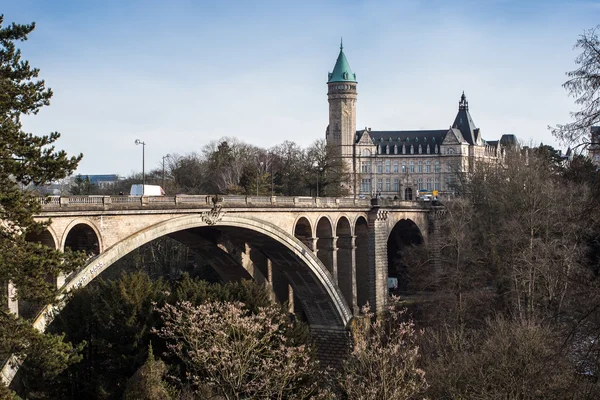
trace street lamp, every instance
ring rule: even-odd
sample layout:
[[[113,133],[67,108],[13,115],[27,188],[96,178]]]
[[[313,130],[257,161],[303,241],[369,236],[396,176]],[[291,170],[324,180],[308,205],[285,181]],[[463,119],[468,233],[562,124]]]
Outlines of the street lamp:
[[[170,158],[170,154],[166,154],[165,156],[162,156],[162,189],[165,190],[165,158]]]
[[[319,178],[320,172],[324,171],[323,170],[322,166],[317,169],[317,178],[316,193],[316,197],[319,197]]]
[[[136,145],[142,145],[142,150],[143,148],[142,155],[142,168],[143,180],[142,185],[143,183],[142,192],[142,196],[144,196],[145,192],[145,147],[146,143],[140,140],[141,139],[136,139],[135,142]]]
[[[257,171],[256,186],[256,194],[258,197],[259,193],[259,178],[260,170],[261,170],[264,163],[261,161],[259,164]]]

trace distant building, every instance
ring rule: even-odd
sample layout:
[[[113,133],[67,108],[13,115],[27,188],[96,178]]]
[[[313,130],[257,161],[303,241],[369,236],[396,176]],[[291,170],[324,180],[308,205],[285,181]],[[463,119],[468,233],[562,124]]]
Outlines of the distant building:
[[[353,175],[353,193],[368,195],[380,194],[386,197],[397,197],[411,201],[420,192],[431,192],[436,190],[441,197],[452,194],[453,184],[457,172],[467,172],[475,160],[494,160],[501,157],[505,148],[517,144],[517,138],[513,135],[503,135],[500,140],[488,141],[483,139],[481,131],[474,123],[469,111],[469,106],[464,91],[460,98],[457,115],[449,128],[434,130],[410,130],[376,131],[369,128],[356,130],[357,78],[351,69],[341,46],[340,51],[332,73],[328,74],[329,125],[326,130],[326,143],[339,147],[342,156]]]
[[[80,176],[84,179],[89,178],[91,184],[96,185],[99,189],[104,189],[112,187],[117,184],[119,180],[119,176],[115,174],[95,175],[85,175],[81,174],[76,176]]]

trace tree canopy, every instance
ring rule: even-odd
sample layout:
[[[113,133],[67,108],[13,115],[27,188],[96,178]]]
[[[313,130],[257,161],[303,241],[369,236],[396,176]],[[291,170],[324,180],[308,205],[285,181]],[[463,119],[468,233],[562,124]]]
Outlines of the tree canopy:
[[[50,104],[52,93],[43,80],[38,79],[39,69],[31,67],[28,61],[22,59],[21,51],[16,46],[17,42],[26,40],[35,27],[34,23],[22,25],[14,23],[4,26],[4,17],[0,15],[0,284],[4,289],[10,281],[16,288],[15,298],[38,303],[47,303],[53,301],[56,295],[56,278],[61,274],[70,272],[80,264],[82,258],[69,252],[63,253],[38,244],[34,238],[44,230],[48,223],[36,221],[33,216],[41,209],[40,200],[22,188],[31,183],[40,185],[66,177],[74,171],[82,155],[68,157],[64,151],[56,149],[54,145],[61,135],[57,132],[38,136],[23,130],[21,116],[37,114],[41,108]],[[59,336],[41,335],[26,322],[15,317],[4,307],[0,309],[0,359],[4,360],[13,352],[20,360],[28,353],[29,371],[43,378],[57,373],[73,362],[76,357],[71,346],[62,342]],[[0,299],[4,305],[8,301],[7,292],[3,289]]]

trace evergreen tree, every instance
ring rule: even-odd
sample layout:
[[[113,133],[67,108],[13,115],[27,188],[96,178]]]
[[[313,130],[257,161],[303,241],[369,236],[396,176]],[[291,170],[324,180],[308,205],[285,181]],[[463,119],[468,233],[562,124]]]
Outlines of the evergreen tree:
[[[0,284],[4,289],[10,281],[17,287],[16,298],[42,303],[51,302],[56,296],[55,278],[60,274],[72,271],[82,260],[76,255],[60,252],[26,240],[27,235],[41,233],[48,224],[34,221],[34,215],[40,211],[40,202],[33,194],[21,189],[31,183],[41,185],[66,177],[74,171],[82,156],[70,157],[63,151],[57,151],[53,145],[61,135],[57,132],[39,136],[23,131],[21,116],[36,114],[44,106],[49,105],[53,92],[38,78],[39,70],[30,66],[28,61],[21,59],[21,52],[14,43],[26,40],[35,27],[34,23],[22,25],[16,23],[3,27],[4,16],[0,16]],[[46,363],[46,367],[54,370],[44,372],[44,376],[52,376],[75,360],[71,347],[55,337],[43,336],[26,323],[13,316],[4,307],[0,307],[0,359],[4,360],[12,353],[22,360],[26,352],[30,354],[30,364],[46,358],[39,354],[31,354],[32,350],[51,354],[54,350],[66,357],[56,357],[53,363]],[[7,300],[7,293],[3,288],[0,300],[5,304]],[[37,344],[45,342],[51,349]]]

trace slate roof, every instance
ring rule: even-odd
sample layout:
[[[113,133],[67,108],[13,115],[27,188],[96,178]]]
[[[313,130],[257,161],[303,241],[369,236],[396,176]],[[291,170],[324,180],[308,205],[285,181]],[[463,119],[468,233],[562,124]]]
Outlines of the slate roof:
[[[398,154],[402,154],[402,149],[405,148],[405,153],[410,155],[410,148],[413,147],[414,154],[418,154],[418,149],[420,144],[422,150],[422,154],[427,154],[428,147],[430,153],[438,153],[440,146],[448,132],[448,128],[443,130],[427,130],[393,131],[367,131],[372,140],[374,145],[380,145],[380,154],[395,154],[394,149],[396,145]],[[358,142],[365,130],[356,131],[356,142]]]
[[[479,133],[479,129],[475,125],[470,115],[468,108],[468,103],[465,96],[463,91],[459,105],[459,110],[457,115],[451,128],[459,129],[465,141],[472,145],[476,144],[478,139]]]

